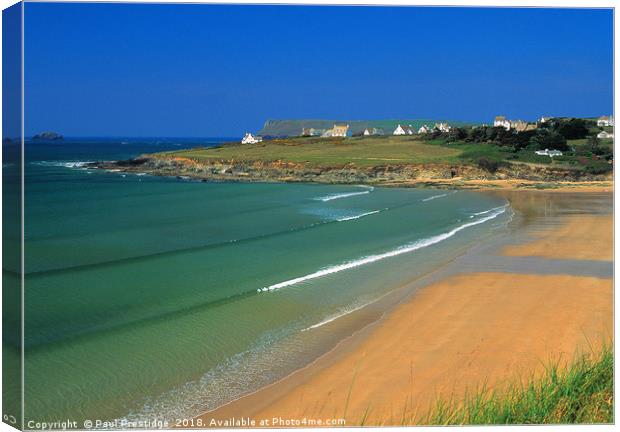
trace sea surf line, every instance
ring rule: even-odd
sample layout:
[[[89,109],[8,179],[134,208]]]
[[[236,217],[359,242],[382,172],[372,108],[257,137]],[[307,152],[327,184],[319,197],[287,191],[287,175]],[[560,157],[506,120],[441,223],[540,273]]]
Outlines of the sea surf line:
[[[337,222],[341,222],[346,221],[358,219],[367,216],[379,213],[382,211],[380,210],[376,210],[374,211],[366,212],[358,215],[343,217],[339,219],[337,219]]]
[[[476,212],[471,215],[470,214],[470,218],[474,218],[474,217],[492,212],[492,211],[507,207],[507,205],[502,206],[497,207],[484,211]]]
[[[354,312],[361,309],[371,303],[367,303],[356,307],[352,309],[343,311],[340,313],[325,319],[322,321],[318,323],[308,327],[302,330],[302,332],[308,331],[317,328],[334,321],[344,316]]]
[[[34,161],[30,163],[31,165],[49,167],[58,167],[75,168],[79,168],[83,167],[88,164],[93,163],[93,161]]]
[[[354,268],[379,261],[388,258],[397,256],[433,245],[445,240],[453,236],[457,233],[469,227],[484,223],[495,218],[506,211],[506,206],[485,217],[478,220],[466,223],[444,233],[414,242],[391,251],[381,254],[371,255],[357,260],[326,268],[307,275],[281,282],[261,289],[257,289],[258,292],[268,292],[291,286],[305,281],[322,277],[331,274]]]
[[[325,196],[316,198],[313,198],[318,201],[326,202],[339,199],[351,197],[353,196],[369,194],[372,190],[365,190],[367,191],[358,192],[354,192],[335,194]]]
[[[431,196],[432,197],[425,198],[420,201],[425,202],[440,198],[445,197],[453,194],[457,192],[455,190],[454,192]]]
[[[366,303],[357,306],[351,309],[341,309],[340,312],[335,315],[330,316],[326,318],[318,323],[310,326],[303,329],[302,332],[308,331],[320,327],[336,320],[342,317],[350,314],[363,308],[380,300],[385,297],[389,293],[385,293],[379,297]]]

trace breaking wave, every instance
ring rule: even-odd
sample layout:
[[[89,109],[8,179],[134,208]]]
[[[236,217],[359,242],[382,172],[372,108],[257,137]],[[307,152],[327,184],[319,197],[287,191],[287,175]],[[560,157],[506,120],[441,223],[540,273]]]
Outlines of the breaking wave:
[[[421,201],[424,202],[430,201],[436,199],[448,196],[453,194],[457,192],[455,190],[454,192],[441,194],[437,195],[434,195],[427,198],[422,199]]]
[[[314,199],[318,201],[326,202],[334,200],[346,198],[354,196],[369,194],[372,190],[365,190],[367,191],[345,193],[333,194],[321,197],[315,198]]]
[[[482,211],[473,213],[468,217],[473,218],[476,216],[477,216],[490,213],[491,212],[500,209],[506,208],[508,206],[507,204],[502,206],[501,206],[489,209],[489,210]]]
[[[94,162],[92,161],[34,161],[29,163],[32,165],[48,167],[56,167],[77,168],[81,168],[89,164]]]
[[[359,219],[363,217],[379,213],[382,211],[380,210],[376,210],[374,211],[366,212],[358,215],[348,216],[337,219],[338,222],[341,222],[346,221]]]
[[[385,253],[372,255],[356,260],[333,266],[328,267],[310,274],[274,284],[257,290],[259,292],[265,292],[274,291],[310,280],[358,267],[375,262],[415,251],[441,242],[453,236],[459,232],[472,226],[484,223],[495,218],[506,211],[506,207],[503,207],[490,214],[490,215],[474,221],[463,224],[447,232],[416,241]]]
[[[353,192],[337,193],[328,195],[321,197],[314,198],[314,200],[319,201],[326,202],[334,200],[346,198],[354,196],[370,194],[374,190],[374,186],[360,185],[355,186],[359,188],[367,189],[361,192]]]
[[[379,297],[371,301],[362,304],[354,305],[351,307],[342,309],[337,313],[326,318],[318,323],[305,328],[301,331],[303,332],[315,329],[332,322],[340,318],[350,314],[359,310],[367,306],[376,302],[386,296],[388,294],[384,294]]]

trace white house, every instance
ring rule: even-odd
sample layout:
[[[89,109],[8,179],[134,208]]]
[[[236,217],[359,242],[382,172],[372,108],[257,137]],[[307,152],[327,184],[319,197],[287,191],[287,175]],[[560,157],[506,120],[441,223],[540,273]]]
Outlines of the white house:
[[[423,134],[428,133],[432,130],[426,125],[422,125],[418,130],[418,134]]]
[[[254,144],[260,142],[263,140],[261,136],[255,136],[251,133],[247,132],[241,141],[242,144]]]
[[[385,132],[381,129],[375,128],[366,128],[365,130],[364,128],[363,134],[364,136],[383,135],[384,133]]]
[[[603,131],[598,134],[597,133],[597,138],[602,139],[613,139],[615,134],[604,131]]]
[[[546,149],[544,150],[539,150],[535,152],[537,155],[550,156],[548,157],[562,156],[563,153],[561,151],[557,150],[552,150]]]
[[[506,130],[510,130],[511,128],[511,122],[504,117],[506,116],[496,116],[493,125],[495,127],[502,127],[506,129]]]
[[[442,123],[436,123],[433,128],[441,132],[448,132],[452,129],[451,128],[447,123],[440,122]]]
[[[322,132],[321,130],[313,128],[302,128],[302,132],[301,136],[307,137],[312,136],[320,136]]]
[[[609,115],[611,116],[601,116],[597,121],[597,125],[600,126],[614,126],[614,121],[613,116]]]
[[[320,136],[324,137],[346,137],[349,129],[349,125],[347,124],[334,124],[333,128],[326,131]]]
[[[413,134],[413,130],[411,126],[403,125],[398,124],[398,125],[394,131],[393,130],[393,135],[411,135]]]
[[[547,116],[541,116],[540,120],[539,118],[539,123],[543,124],[548,122],[553,117]]]

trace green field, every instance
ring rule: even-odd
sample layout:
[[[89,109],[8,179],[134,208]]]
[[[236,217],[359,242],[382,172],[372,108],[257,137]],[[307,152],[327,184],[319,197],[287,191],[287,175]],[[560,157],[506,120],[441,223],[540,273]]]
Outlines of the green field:
[[[569,146],[574,150],[554,158],[538,155],[531,149],[516,150],[512,147],[498,145],[494,143],[456,142],[448,142],[444,139],[426,140],[418,136],[397,136],[388,135],[372,137],[322,138],[316,137],[298,137],[268,140],[255,144],[226,143],[218,147],[202,148],[160,153],[164,157],[184,157],[200,162],[285,162],[302,164],[309,167],[337,167],[348,166],[369,167],[391,165],[405,165],[435,163],[442,164],[466,164],[477,165],[483,159],[499,163],[521,163],[550,166],[596,172],[608,172],[611,166],[604,160],[597,159],[589,149],[586,139],[568,141]],[[610,148],[614,145],[611,140],[601,140],[599,148]]]
[[[312,166],[341,166],[349,164],[366,167],[371,166],[428,163],[453,163],[459,161],[464,149],[441,146],[419,140],[414,137],[385,136],[380,137],[317,138],[313,137],[302,138],[276,139],[254,144],[241,144],[233,143],[214,148],[196,149],[164,153],[162,154],[189,158],[198,161],[258,161],[267,162],[280,161],[302,163]]]

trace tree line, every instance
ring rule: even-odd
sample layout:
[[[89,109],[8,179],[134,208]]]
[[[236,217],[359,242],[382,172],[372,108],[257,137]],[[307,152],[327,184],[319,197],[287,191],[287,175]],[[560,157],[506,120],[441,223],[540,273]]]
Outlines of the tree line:
[[[509,130],[502,127],[481,126],[468,128],[454,127],[448,132],[442,132],[435,130],[425,135],[428,140],[443,139],[447,142],[491,143],[499,146],[510,147],[516,151],[523,149],[534,150],[541,150],[548,149],[552,150],[569,151],[568,140],[581,139],[591,136],[591,129],[597,125],[594,121],[575,118],[555,118],[543,123],[538,124],[536,129],[517,132],[513,129]]]

